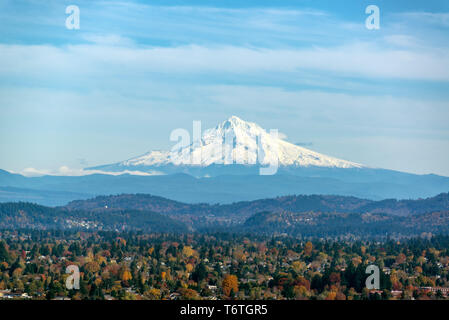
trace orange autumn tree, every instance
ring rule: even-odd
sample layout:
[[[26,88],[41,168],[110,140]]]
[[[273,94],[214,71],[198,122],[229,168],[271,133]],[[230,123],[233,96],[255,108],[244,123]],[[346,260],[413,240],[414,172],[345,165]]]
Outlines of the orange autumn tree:
[[[312,242],[309,241],[305,244],[304,251],[305,256],[311,256],[313,248],[313,246]]]
[[[123,268],[121,271],[121,280],[126,282],[132,279],[132,277],[131,273],[127,268]]]
[[[226,275],[222,283],[223,293],[227,296],[229,297],[231,295],[231,291],[233,291],[235,293],[239,292],[238,291],[238,280],[236,276],[234,275],[228,275],[230,274]]]
[[[188,263],[186,266],[186,271],[189,273],[191,273],[194,267],[191,263]]]
[[[328,293],[325,299],[326,300],[336,300],[337,294],[337,292],[336,291],[332,291]]]

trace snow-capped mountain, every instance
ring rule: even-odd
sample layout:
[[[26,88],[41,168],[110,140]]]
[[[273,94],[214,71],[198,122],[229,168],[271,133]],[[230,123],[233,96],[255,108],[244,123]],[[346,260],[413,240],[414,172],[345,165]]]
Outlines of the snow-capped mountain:
[[[419,175],[379,168],[372,168],[321,154],[290,143],[273,135],[254,123],[244,121],[236,117],[232,117],[215,127],[202,133],[194,124],[195,140],[179,143],[179,136],[191,136],[187,131],[173,131],[171,136],[176,144],[172,151],[154,151],[119,163],[84,169],[92,174],[81,177],[49,176],[29,178],[0,171],[0,200],[13,201],[30,201],[53,205],[96,195],[134,193],[152,194],[183,202],[230,203],[298,194],[341,195],[377,200],[394,198],[405,199],[429,197],[449,190],[449,178],[435,175]],[[275,167],[274,174],[269,170]]]
[[[315,167],[338,168],[362,168],[360,164],[324,155],[296,145],[281,139],[273,132],[268,132],[255,123],[245,121],[235,116],[233,116],[215,127],[204,131],[201,137],[192,142],[179,143],[170,151],[151,151],[143,155],[115,164],[97,167],[91,169],[110,171],[135,170],[158,173],[166,173],[164,167],[170,166],[173,173],[173,167],[192,167],[203,168],[211,166],[228,166],[232,165],[249,166],[266,166],[273,165],[281,167]]]

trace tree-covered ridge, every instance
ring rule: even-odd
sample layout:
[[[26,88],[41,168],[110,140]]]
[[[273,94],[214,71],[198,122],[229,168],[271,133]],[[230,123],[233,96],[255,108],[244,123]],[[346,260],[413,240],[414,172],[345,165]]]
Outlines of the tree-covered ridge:
[[[102,196],[87,200],[80,200],[71,202],[64,207],[68,210],[104,210],[108,208],[146,210],[162,213],[183,214],[200,214],[237,215],[243,217],[249,217],[255,213],[264,211],[277,212],[281,211],[302,212],[312,211],[321,212],[356,213],[385,213],[393,215],[407,215],[449,210],[449,193],[443,193],[431,198],[414,200],[398,200],[392,199],[375,201],[344,196],[322,195],[296,195],[251,201],[247,201],[221,205],[197,204],[191,204],[183,203],[156,196],[141,194],[129,194]]]
[[[367,213],[363,214],[353,213],[332,213],[310,212],[303,213],[285,212],[278,213],[268,212],[262,212],[254,215],[246,220],[240,229],[246,232],[254,232],[266,234],[284,234],[307,237],[313,237],[336,238],[342,237],[369,238],[380,238],[410,236],[415,236],[423,233],[444,234],[449,234],[449,211],[442,212],[434,212],[409,216],[394,216],[386,214],[376,213]]]
[[[141,230],[147,232],[185,232],[189,230],[182,222],[174,220],[169,217],[154,212],[138,210],[109,210],[104,212],[92,211],[85,211],[77,210],[68,212],[64,210],[46,207],[29,203],[5,203],[0,205],[0,228],[9,228],[13,229],[20,228],[47,229],[85,229],[108,230]]]
[[[444,299],[449,285],[449,236],[416,238],[401,242],[394,240],[380,242],[305,240],[288,237],[273,237],[220,234],[194,234],[186,235],[137,233],[133,232],[94,232],[18,230],[1,230],[0,235],[0,297],[44,299],[66,298],[75,299],[312,299],[325,300],[408,299]],[[64,284],[68,276],[65,272],[67,265],[78,265],[80,273],[80,290],[68,290]],[[380,270],[380,290],[368,290],[365,285],[367,265],[377,265]]]
[[[198,232],[202,233],[215,232],[226,232],[276,235],[283,234],[305,237],[372,239],[384,239],[390,237],[400,238],[405,237],[418,236],[423,233],[442,234],[449,234],[449,211],[440,211],[402,216],[380,213],[327,212],[317,211],[255,211],[247,218],[238,210],[220,214],[212,210],[180,213],[176,210],[170,210],[171,207],[165,208],[163,213],[145,210],[127,209],[111,207],[102,199],[102,208],[85,210],[78,209],[74,210],[65,208],[51,208],[28,203],[10,203],[0,204],[0,228],[16,229],[21,228],[29,228],[46,230],[59,229],[130,231],[159,232]],[[172,201],[161,198],[164,204]],[[122,195],[117,197],[122,200]],[[251,210],[259,210],[255,207]]]

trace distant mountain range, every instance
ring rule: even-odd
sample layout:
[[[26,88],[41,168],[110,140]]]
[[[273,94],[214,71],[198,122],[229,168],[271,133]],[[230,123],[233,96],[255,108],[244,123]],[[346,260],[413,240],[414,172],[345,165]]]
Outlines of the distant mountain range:
[[[229,203],[296,194],[310,195],[315,194],[350,196],[374,200],[391,199],[414,199],[434,196],[440,193],[449,191],[449,178],[432,174],[420,175],[369,167],[353,162],[339,159],[321,154],[293,144],[271,135],[255,123],[246,122],[234,116],[213,128],[207,130],[195,141],[175,148],[175,152],[163,151],[151,151],[141,156],[117,163],[89,168],[85,170],[96,170],[94,174],[82,176],[56,176],[26,177],[0,170],[0,202],[17,201],[29,201],[44,205],[54,206],[63,205],[72,200],[91,198],[98,195],[130,193],[140,193],[151,194],[188,203]],[[278,168],[275,175],[260,175],[260,169],[278,164]],[[108,172],[139,172],[145,175],[121,174],[117,175],[105,174]]]
[[[409,236],[424,233],[445,234],[449,233],[449,192],[431,198],[416,200],[396,200],[374,201],[352,197],[314,195],[310,196],[290,196],[246,202],[240,202],[227,205],[188,204],[156,196],[141,194],[134,195],[102,196],[91,199],[74,201],[63,207],[51,208],[29,203],[10,203],[0,204],[0,228],[66,229],[120,231],[127,230],[150,232],[238,232],[260,234],[280,234],[327,237],[343,237],[352,236],[360,238],[374,238],[392,236]]]
[[[395,198],[400,199],[414,199],[434,196],[440,193],[449,191],[449,178],[433,175],[416,175],[387,170],[354,168],[350,169],[320,168],[315,167],[299,169],[292,174],[285,172],[270,176],[261,176],[256,173],[252,175],[238,175],[232,174],[206,178],[196,178],[187,174],[176,174],[157,176],[139,176],[126,174],[117,176],[98,174],[77,177],[59,176],[26,177],[0,170],[0,202],[23,201],[29,201],[40,204],[52,206],[63,205],[73,200],[93,198],[98,195],[104,195],[128,193],[142,193],[155,195],[189,203],[230,203],[297,194],[309,195],[314,194],[352,196],[374,200]]]

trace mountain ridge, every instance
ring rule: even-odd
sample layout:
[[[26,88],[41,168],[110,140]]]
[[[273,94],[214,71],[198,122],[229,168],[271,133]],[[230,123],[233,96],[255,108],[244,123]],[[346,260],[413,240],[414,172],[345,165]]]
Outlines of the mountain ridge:
[[[62,207],[52,208],[23,202],[15,203],[0,203],[0,229],[71,230],[130,231],[157,233],[179,233],[194,232],[210,234],[215,232],[228,233],[287,235],[296,237],[372,239],[398,238],[433,234],[449,234],[449,192],[432,198],[417,200],[399,200],[414,214],[404,215],[396,215],[384,213],[362,212],[366,205],[372,205],[373,201],[350,197],[326,196],[294,196],[259,200],[257,205],[245,203],[238,203],[230,205],[212,205],[205,204],[189,205],[149,195],[131,195],[113,196],[117,199],[122,200],[127,197],[126,202],[136,204],[135,197],[145,196],[155,202],[151,208],[146,207],[141,210],[134,208],[123,208],[105,206],[105,202],[111,204],[111,197],[102,197],[93,200],[100,201],[98,209],[78,207],[66,208]],[[285,205],[281,210],[273,210],[272,201]],[[349,207],[353,210],[345,210],[344,200],[349,201]],[[197,211],[189,210],[196,205]],[[271,211],[260,211],[261,207]],[[175,203],[178,208],[170,207]],[[179,206],[184,206],[182,213]],[[293,203],[299,199],[298,203]]]
[[[295,195],[249,201],[236,202],[231,204],[212,204],[203,203],[189,204],[148,194],[129,194],[101,196],[86,200],[73,201],[62,207],[67,210],[96,210],[100,211],[129,209],[136,210],[144,210],[161,213],[181,214],[228,215],[239,215],[245,217],[255,213],[264,211],[273,212],[289,211],[294,212],[306,212],[310,211],[326,213],[380,213],[392,215],[403,216],[449,210],[449,193],[442,193],[433,197],[415,200],[404,200],[388,199],[379,201],[334,195]]]
[[[207,178],[198,178],[193,174],[179,172],[167,175],[142,176],[125,174],[116,176],[99,174],[83,176],[53,176],[31,177],[10,174],[0,175],[0,187],[15,188],[13,196],[8,190],[0,191],[0,202],[19,201],[30,201],[30,193],[35,193],[32,200],[39,204],[55,206],[64,205],[71,200],[84,199],[100,195],[134,193],[151,194],[187,203],[196,203],[200,202],[228,204],[239,201],[247,201],[296,194],[310,195],[315,194],[351,196],[373,200],[395,199],[413,199],[430,197],[440,193],[449,191],[449,178],[430,175],[416,175],[382,169],[355,168],[347,169],[309,167],[296,169],[292,172],[280,170],[276,175],[258,175],[255,167],[253,174],[248,174],[244,166],[238,174],[233,174],[233,170],[240,170],[239,166],[224,167],[232,169],[224,175],[214,176]]]

